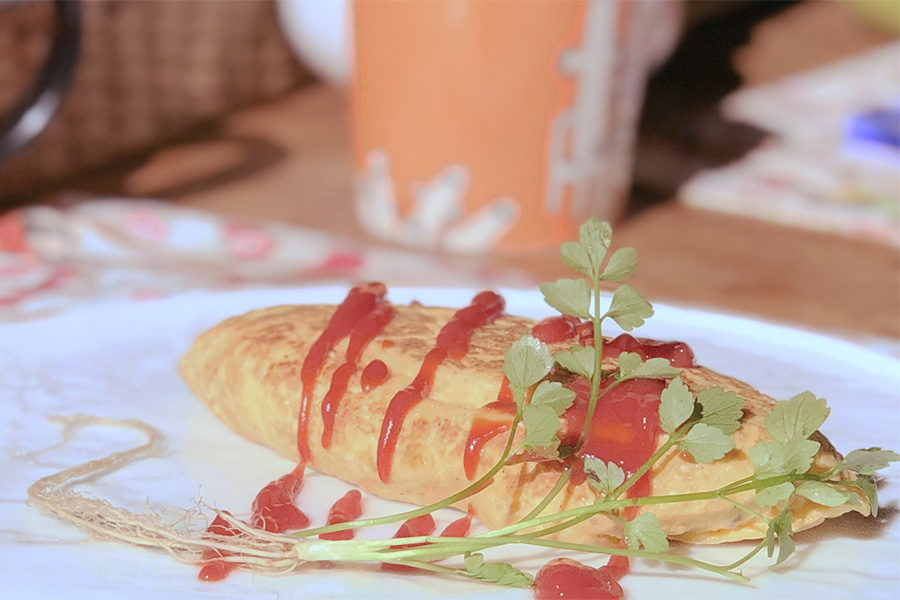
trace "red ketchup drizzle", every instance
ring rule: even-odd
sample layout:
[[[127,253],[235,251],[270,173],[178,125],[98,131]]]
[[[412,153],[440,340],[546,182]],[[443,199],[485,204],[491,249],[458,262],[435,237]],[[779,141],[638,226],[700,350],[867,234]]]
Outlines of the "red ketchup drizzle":
[[[362,514],[361,495],[359,491],[354,489],[349,491],[337,501],[333,505],[329,511],[327,522],[328,525],[353,521],[359,518]],[[348,540],[354,537],[354,530],[350,529],[338,531],[327,533],[323,533],[318,536],[320,539],[331,540]]]
[[[301,529],[309,524],[309,518],[298,508],[293,503],[302,486],[304,466],[301,464],[290,473],[266,485],[257,495],[253,502],[251,522],[254,526],[273,533],[280,533],[288,530]]]
[[[393,537],[396,539],[401,538],[431,535],[434,531],[436,526],[435,522],[431,514],[428,514],[410,519],[404,522]],[[381,570],[402,573],[416,573],[421,571],[417,568],[404,565],[389,563],[381,563]],[[400,549],[412,548],[426,545],[422,543],[417,544],[409,544],[393,546],[393,548]]]
[[[483,447],[491,439],[509,430],[511,424],[508,419],[498,420],[501,416],[496,413],[500,411],[506,414],[515,414],[516,408],[509,385],[508,379],[504,378],[496,401],[486,404],[472,422],[464,452],[463,463],[466,476],[470,481],[474,478]]]
[[[217,582],[222,580],[238,566],[239,563],[227,562],[223,560],[217,560],[227,555],[224,552],[213,548],[205,548],[202,555],[202,559],[206,564],[199,570],[198,578],[202,581],[211,582]],[[240,532],[232,526],[218,514],[206,530],[207,533],[220,536],[234,536]]]
[[[455,521],[454,521],[447,526],[440,535],[440,537],[465,537],[470,530],[472,518],[469,514]]]
[[[266,485],[257,495],[253,502],[251,520],[252,525],[270,532],[279,533],[294,529],[301,529],[309,525],[309,518],[292,503],[302,486],[303,468],[301,464],[292,472]],[[198,576],[202,581],[213,582],[221,581],[239,565],[239,564],[216,559],[227,555],[222,551],[212,548],[206,548],[201,559],[207,563],[201,569]],[[206,531],[214,535],[235,536],[240,532],[218,514]]]
[[[593,568],[569,559],[554,559],[539,570],[534,583],[535,591],[534,596],[536,600],[566,599],[589,600],[620,600],[625,597],[618,580],[621,576],[616,568],[608,566]]]
[[[618,464],[629,476],[648,460],[657,447],[657,440],[661,432],[658,421],[660,395],[665,386],[664,381],[649,379],[637,379],[626,381],[609,390],[611,379],[602,384],[594,415],[584,444],[577,453],[578,458],[591,456]],[[617,581],[630,571],[628,557],[612,556],[607,565],[596,569],[570,561],[552,561],[539,571],[536,581],[536,599],[541,600],[552,598],[584,598],[590,600],[619,600],[625,596]],[[568,445],[576,444],[584,425],[590,393],[590,384],[587,378],[579,377],[568,385],[577,394],[574,403],[563,415],[568,424],[561,443]],[[653,344],[649,353],[644,345],[628,336],[620,340],[615,356],[624,351],[638,351],[646,358],[653,358],[652,352],[658,352],[664,344]],[[652,481],[648,472],[627,491],[627,497],[641,497],[651,494]],[[685,357],[693,357],[688,346],[681,344],[689,353],[677,348],[678,344],[666,344],[669,350],[675,349],[683,367]],[[582,468],[574,468],[572,478],[573,484],[584,482],[585,475]],[[628,520],[637,515],[637,507],[629,507],[623,513]],[[662,357],[669,359],[670,355],[659,352]]]
[[[630,566],[629,559],[627,556],[613,555],[607,561],[606,569],[612,573],[617,581],[630,572]],[[623,540],[621,545],[623,548],[627,547]],[[627,518],[633,518],[634,514]],[[626,507],[626,511],[629,508],[634,508],[632,507]]]
[[[539,340],[545,343],[550,344],[562,342],[575,337],[578,331],[577,328],[581,321],[576,317],[563,315],[544,319],[535,324],[532,330],[532,335]]]
[[[456,312],[453,316],[442,328],[437,337],[436,344],[427,354],[414,380],[405,388],[396,393],[389,404],[383,421],[377,449],[377,468],[380,480],[385,483],[389,482],[393,458],[402,425],[408,412],[427,396],[434,381],[436,370],[446,358],[461,359],[467,353],[471,337],[475,330],[490,323],[502,314],[505,304],[503,298],[492,292],[480,292],[472,301],[470,305]]]
[[[390,374],[388,367],[384,362],[378,359],[373,359],[364,369],[361,376],[361,388],[363,392],[367,392],[383,384],[389,378]]]
[[[675,368],[690,368],[695,366],[693,350],[684,342],[665,342],[643,338],[637,339],[627,334],[622,334],[608,342],[604,343],[603,350],[603,357],[616,358],[623,352],[631,352],[639,354],[643,360],[651,358],[667,358]]]
[[[480,458],[482,449],[486,443],[495,437],[509,430],[510,425],[509,421],[498,421],[496,417],[482,411],[472,422],[464,454],[463,462],[466,475],[469,480],[473,480]],[[580,320],[575,317],[563,315],[544,319],[535,324],[532,329],[532,335],[541,341],[548,344],[563,342],[576,336]],[[504,378],[502,386],[496,402],[487,403],[483,408],[515,413],[515,406],[509,386],[508,379]]]
[[[334,371],[329,389],[322,401],[321,412],[323,423],[323,430],[321,440],[323,448],[330,448],[336,414],[347,388],[350,378],[357,373],[359,357],[368,345],[386,326],[397,313],[388,302],[382,302],[356,323],[351,332],[347,350],[345,362]]]
[[[584,444],[578,452],[579,458],[588,455],[616,463],[629,475],[636,471],[655,451],[658,437],[661,432],[658,423],[658,407],[661,392],[665,385],[664,381],[649,379],[635,379],[626,381],[606,392],[612,380],[607,380],[602,384],[593,419]],[[562,435],[561,444],[570,446],[576,443],[584,425],[590,393],[590,383],[585,377],[578,377],[567,386],[577,393],[574,403],[563,415],[567,423],[566,432]],[[639,496],[649,491],[650,480],[648,472],[629,491],[629,496]],[[573,483],[580,483],[584,478],[583,470],[577,469],[573,471]]]
[[[352,288],[343,302],[337,307],[325,329],[313,343],[308,352],[301,369],[302,396],[298,419],[297,437],[298,451],[303,462],[307,461],[309,457],[308,427],[309,409],[314,386],[329,353],[340,340],[350,334],[356,324],[379,304],[386,294],[386,287],[380,283],[370,283]]]

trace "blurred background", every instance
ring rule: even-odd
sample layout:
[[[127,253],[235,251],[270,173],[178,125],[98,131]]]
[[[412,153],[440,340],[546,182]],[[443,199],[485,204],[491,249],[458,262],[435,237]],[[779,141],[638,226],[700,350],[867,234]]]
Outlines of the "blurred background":
[[[0,318],[31,318],[102,297],[151,298],[188,289],[378,279],[396,285],[524,287],[565,275],[556,250],[589,215],[614,221],[617,245],[636,246],[641,260],[634,284],[653,300],[744,314],[831,333],[900,353],[900,4],[894,0],[718,1],[635,0],[509,1],[165,0],[0,1]]]

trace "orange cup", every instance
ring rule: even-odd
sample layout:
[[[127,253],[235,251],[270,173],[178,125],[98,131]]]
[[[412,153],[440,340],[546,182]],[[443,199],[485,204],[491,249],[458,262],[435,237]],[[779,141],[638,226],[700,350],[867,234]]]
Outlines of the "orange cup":
[[[538,250],[577,236],[578,225],[590,215],[614,220],[623,213],[630,177],[636,123],[654,45],[645,38],[652,29],[656,31],[656,55],[667,52],[679,24],[678,6],[674,3],[599,1],[362,1],[353,3],[354,65],[353,83],[357,214],[361,227],[378,238],[405,245],[455,253]]]

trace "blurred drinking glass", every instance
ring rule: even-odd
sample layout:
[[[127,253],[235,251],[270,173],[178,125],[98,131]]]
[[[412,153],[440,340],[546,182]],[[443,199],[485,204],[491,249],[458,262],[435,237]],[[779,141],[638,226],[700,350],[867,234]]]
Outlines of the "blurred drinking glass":
[[[357,174],[356,211],[361,226],[376,237],[409,246],[467,254],[542,249],[577,236],[577,226],[590,215],[613,221],[623,213],[629,188],[636,127],[648,70],[671,50],[680,27],[681,6],[677,2],[644,0],[500,1],[451,0],[443,1],[364,0],[353,3],[354,53],[353,88]]]

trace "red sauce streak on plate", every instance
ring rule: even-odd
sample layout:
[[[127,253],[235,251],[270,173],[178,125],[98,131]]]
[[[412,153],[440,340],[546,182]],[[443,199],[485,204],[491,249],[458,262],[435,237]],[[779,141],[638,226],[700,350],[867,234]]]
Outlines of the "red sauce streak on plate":
[[[390,372],[386,364],[382,361],[378,359],[373,359],[364,369],[361,376],[361,388],[363,392],[368,392],[386,382],[390,376]]]
[[[327,520],[328,525],[353,521],[359,518],[362,514],[361,495],[359,491],[354,489],[349,491],[337,501],[333,505],[330,509]],[[353,539],[355,530],[349,529],[344,530],[320,534],[318,538],[328,540],[346,540]]]
[[[617,580],[621,577],[618,570],[609,566],[593,568],[569,559],[555,559],[546,564],[537,574],[534,585],[534,596],[536,600],[566,599],[571,600],[622,600],[625,594]]]
[[[382,302],[373,309],[355,324],[351,332],[346,354],[346,361],[334,371],[329,389],[322,401],[321,410],[323,429],[321,440],[323,448],[330,448],[337,411],[345,394],[350,380],[358,372],[358,362],[363,352],[368,345],[387,325],[392,320],[396,312],[389,302]]]
[[[431,535],[434,531],[436,526],[435,522],[431,514],[428,514],[410,519],[404,522],[393,537],[396,539],[401,538]],[[381,570],[402,573],[417,573],[422,570],[404,565],[389,563],[381,563]],[[409,544],[393,546],[393,548],[402,549],[418,547],[425,544],[420,543],[418,544]]]
[[[389,482],[393,458],[402,425],[408,412],[428,395],[433,384],[437,369],[446,358],[461,359],[467,354],[471,336],[477,329],[490,323],[502,314],[505,304],[503,298],[492,292],[480,292],[472,301],[470,305],[456,312],[453,316],[442,328],[437,337],[436,344],[427,354],[414,380],[405,388],[396,393],[389,404],[383,421],[377,449],[377,468],[380,480],[385,483]]]
[[[608,560],[606,567],[613,575],[617,581],[619,580],[630,572],[630,564],[628,556],[612,555]],[[627,547],[623,539],[622,544],[623,548]],[[630,509],[634,507],[626,507]]]
[[[559,343],[574,338],[578,331],[577,327],[582,322],[576,317],[564,315],[553,317],[545,318],[534,325],[532,329],[532,335],[539,340],[547,344]]]
[[[465,537],[470,530],[472,518],[469,514],[452,522],[444,529],[440,535],[440,537]]]
[[[464,452],[463,463],[466,476],[470,481],[474,478],[484,445],[493,438],[509,430],[511,422],[505,418],[501,420],[497,412],[501,411],[505,414],[515,414],[516,408],[509,385],[508,379],[504,378],[496,401],[486,404],[472,422]]]
[[[302,486],[304,467],[302,463],[294,471],[268,484],[257,494],[252,506],[251,525],[276,534],[289,530],[305,528],[309,523],[309,518],[292,503]],[[205,563],[198,576],[201,581],[214,582],[223,580],[237,567],[238,563],[219,560],[228,554],[215,548],[205,548],[201,557]],[[240,532],[228,523],[221,515],[217,515],[206,531],[211,534],[222,536],[234,536]]]
[[[199,571],[198,578],[202,581],[211,582],[217,582],[226,578],[231,572],[237,568],[238,563],[219,560],[227,554],[214,548],[205,548],[202,555],[202,559],[205,564]],[[220,536],[234,536],[240,532],[231,526],[226,520],[218,514],[206,530],[207,533]]]
[[[289,530],[302,529],[310,523],[308,517],[298,508],[293,503],[302,486],[304,467],[302,463],[295,470],[268,484],[259,492],[253,502],[251,521],[252,525],[273,533],[279,533]]]
[[[325,329],[313,343],[308,352],[301,369],[302,396],[298,419],[297,437],[298,451],[303,462],[309,459],[308,425],[309,411],[314,386],[329,353],[339,341],[351,333],[355,325],[377,306],[385,296],[387,290],[382,283],[369,283],[352,288],[342,303],[337,307]]]

